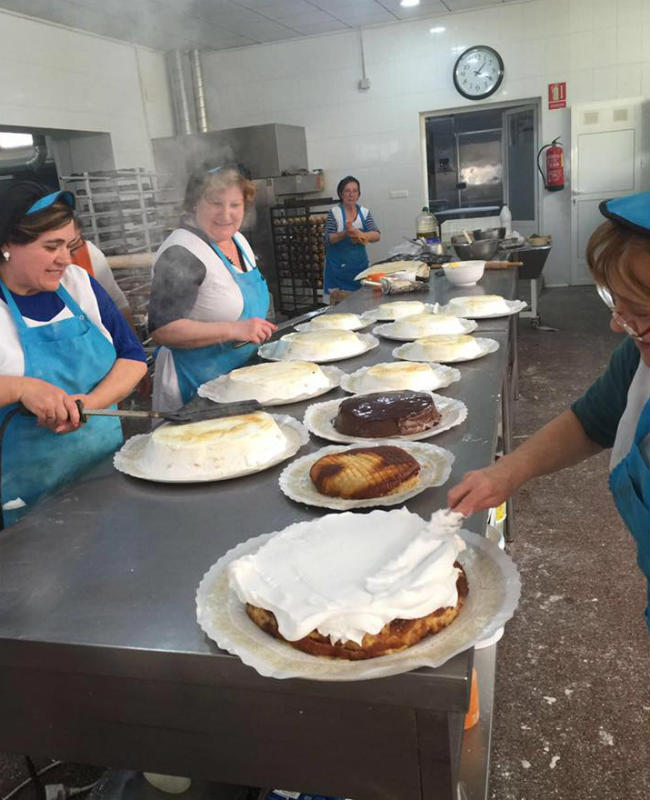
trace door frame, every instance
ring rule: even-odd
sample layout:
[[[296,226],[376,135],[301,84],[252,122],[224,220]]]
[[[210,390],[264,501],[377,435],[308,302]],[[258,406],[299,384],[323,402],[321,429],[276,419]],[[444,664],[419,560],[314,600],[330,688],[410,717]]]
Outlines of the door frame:
[[[535,134],[537,143],[541,142],[542,106],[542,98],[538,96],[492,103],[480,102],[474,104],[427,111],[423,111],[419,113],[421,169],[422,183],[422,204],[428,205],[429,199],[429,187],[427,163],[426,130],[426,120],[431,118],[498,109],[506,110],[534,106],[535,110]],[[543,215],[544,208],[542,183],[539,179],[539,174],[535,165],[535,197],[537,221],[537,226],[540,231],[545,229]]]

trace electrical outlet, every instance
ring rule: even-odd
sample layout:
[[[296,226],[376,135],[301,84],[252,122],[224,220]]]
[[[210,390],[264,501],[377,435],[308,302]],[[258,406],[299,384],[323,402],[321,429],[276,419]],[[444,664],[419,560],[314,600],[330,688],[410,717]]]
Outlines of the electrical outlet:
[[[371,84],[370,79],[366,77],[367,78],[363,78],[358,81],[358,89],[362,91],[365,90],[369,90],[371,86]]]

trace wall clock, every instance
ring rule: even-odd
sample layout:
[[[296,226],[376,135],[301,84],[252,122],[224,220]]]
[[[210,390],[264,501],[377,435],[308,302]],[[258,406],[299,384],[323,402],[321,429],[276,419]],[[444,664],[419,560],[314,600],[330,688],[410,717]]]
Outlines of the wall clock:
[[[478,45],[467,49],[458,57],[453,70],[453,79],[455,87],[462,96],[471,100],[479,100],[490,96],[498,89],[503,79],[504,71],[504,63],[498,52],[489,46]]]

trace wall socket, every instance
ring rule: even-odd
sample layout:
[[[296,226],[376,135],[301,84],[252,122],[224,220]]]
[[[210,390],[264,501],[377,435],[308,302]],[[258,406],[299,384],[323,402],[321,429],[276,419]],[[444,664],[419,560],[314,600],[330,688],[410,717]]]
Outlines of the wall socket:
[[[363,78],[358,81],[358,89],[362,91],[365,90],[369,90],[371,86],[371,83],[369,78]]]

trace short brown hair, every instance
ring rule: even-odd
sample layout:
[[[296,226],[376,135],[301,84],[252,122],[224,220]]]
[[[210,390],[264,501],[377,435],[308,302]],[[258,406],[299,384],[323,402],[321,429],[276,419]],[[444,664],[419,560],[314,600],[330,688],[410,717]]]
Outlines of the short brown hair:
[[[632,257],[644,254],[650,258],[650,238],[627,229],[607,219],[592,234],[587,245],[586,256],[591,272],[596,282],[606,287],[615,294],[612,284],[623,286],[636,293],[647,295],[648,287],[641,282],[630,266]]]
[[[245,209],[248,210],[252,204],[257,191],[255,184],[244,175],[236,167],[226,167],[217,170],[201,172],[190,177],[187,186],[183,206],[184,215],[192,215],[199,201],[203,198],[209,198],[231,187],[235,186],[241,189],[243,195]]]
[[[64,202],[56,202],[41,211],[23,215],[10,227],[5,240],[9,243],[25,245],[33,242],[42,234],[51,230],[57,230],[68,224],[74,217],[74,210]]]

